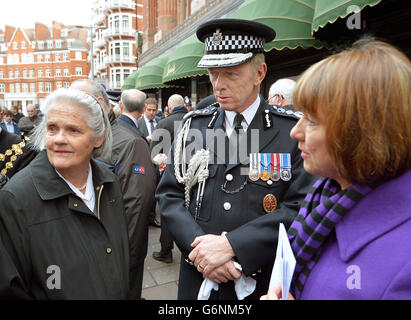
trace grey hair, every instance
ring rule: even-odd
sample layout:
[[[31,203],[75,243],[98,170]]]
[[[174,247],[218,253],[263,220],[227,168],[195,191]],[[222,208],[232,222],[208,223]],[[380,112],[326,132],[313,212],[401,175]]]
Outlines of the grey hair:
[[[107,109],[105,110],[110,109],[110,101],[108,95],[102,85],[90,79],[80,79],[75,81],[71,84],[70,88],[77,89],[85,92],[95,97],[99,97],[103,98],[105,104],[104,108]]]
[[[42,108],[44,116],[38,127],[34,129],[33,133],[30,138],[34,149],[39,151],[45,149],[45,140],[47,129],[47,121],[49,112],[60,103],[71,103],[84,109],[86,118],[86,124],[93,130],[95,138],[104,135],[104,140],[101,146],[93,150],[92,157],[111,164],[112,136],[110,123],[107,115],[98,101],[92,96],[80,90],[69,88],[70,89],[63,88],[55,91],[48,96],[42,105]]]
[[[283,78],[285,79],[280,79],[275,82],[270,88],[269,93],[269,98],[273,98],[275,94],[281,94],[285,99],[291,103],[293,102],[293,94],[296,84],[296,82],[291,79],[289,79]]]
[[[169,97],[168,102],[168,106],[170,110],[170,107],[173,108],[177,106],[183,106],[184,104],[184,100],[182,96],[178,94],[173,94],[173,95]]]
[[[121,97],[121,101],[123,104],[123,106],[127,112],[137,112],[142,113],[144,109],[144,106],[146,98],[146,94],[143,92],[136,89],[130,89],[122,92]]]

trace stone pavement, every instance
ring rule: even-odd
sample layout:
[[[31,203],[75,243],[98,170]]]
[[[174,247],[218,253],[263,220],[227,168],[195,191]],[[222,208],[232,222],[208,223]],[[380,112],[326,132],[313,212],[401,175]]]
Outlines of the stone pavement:
[[[142,297],[148,300],[177,300],[177,295],[180,260],[181,254],[178,248],[174,244],[173,255],[173,262],[169,264],[157,261],[152,258],[152,252],[156,251],[160,251],[161,247],[159,240],[161,229],[151,226],[149,228],[149,234],[148,251],[144,267],[145,269],[143,279]]]

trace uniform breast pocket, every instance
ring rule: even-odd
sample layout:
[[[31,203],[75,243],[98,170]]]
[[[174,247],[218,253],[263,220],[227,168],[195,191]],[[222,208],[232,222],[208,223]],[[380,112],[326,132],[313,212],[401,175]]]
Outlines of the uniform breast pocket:
[[[203,221],[209,221],[212,211],[212,205],[215,200],[216,196],[217,181],[216,176],[218,168],[218,165],[210,165],[208,169],[209,171],[209,175],[205,183],[204,192],[199,202],[197,202],[198,184],[191,190],[190,197],[190,203],[189,210],[191,214],[196,220]]]
[[[288,187],[288,183],[281,180],[275,181],[270,180],[266,181],[259,179],[257,181],[253,181],[248,176],[247,181],[246,189],[247,199],[247,207],[251,208],[251,210],[255,210],[261,215],[272,213],[277,209],[280,204],[285,193]]]

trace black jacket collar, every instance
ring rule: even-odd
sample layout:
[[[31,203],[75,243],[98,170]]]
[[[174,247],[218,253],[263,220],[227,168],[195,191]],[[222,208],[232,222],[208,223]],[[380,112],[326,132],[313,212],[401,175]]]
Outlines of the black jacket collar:
[[[54,168],[50,163],[47,156],[47,152],[43,149],[32,162],[30,166],[30,173],[32,177],[34,185],[42,200],[52,200],[69,194],[73,194],[73,192],[67,184],[58,175]],[[91,164],[93,175],[93,182],[95,187],[100,186],[106,183],[111,183],[115,181],[114,176],[109,171],[102,168],[92,159]]]

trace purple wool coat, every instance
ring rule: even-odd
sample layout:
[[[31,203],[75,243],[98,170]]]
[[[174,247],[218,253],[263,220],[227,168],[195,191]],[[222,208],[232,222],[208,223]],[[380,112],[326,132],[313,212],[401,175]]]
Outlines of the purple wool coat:
[[[326,241],[319,260],[313,269],[307,280],[300,299],[310,300],[323,299],[343,300],[364,299],[411,299],[411,169],[401,176],[387,182],[371,192],[352,208],[337,225],[335,230]]]

